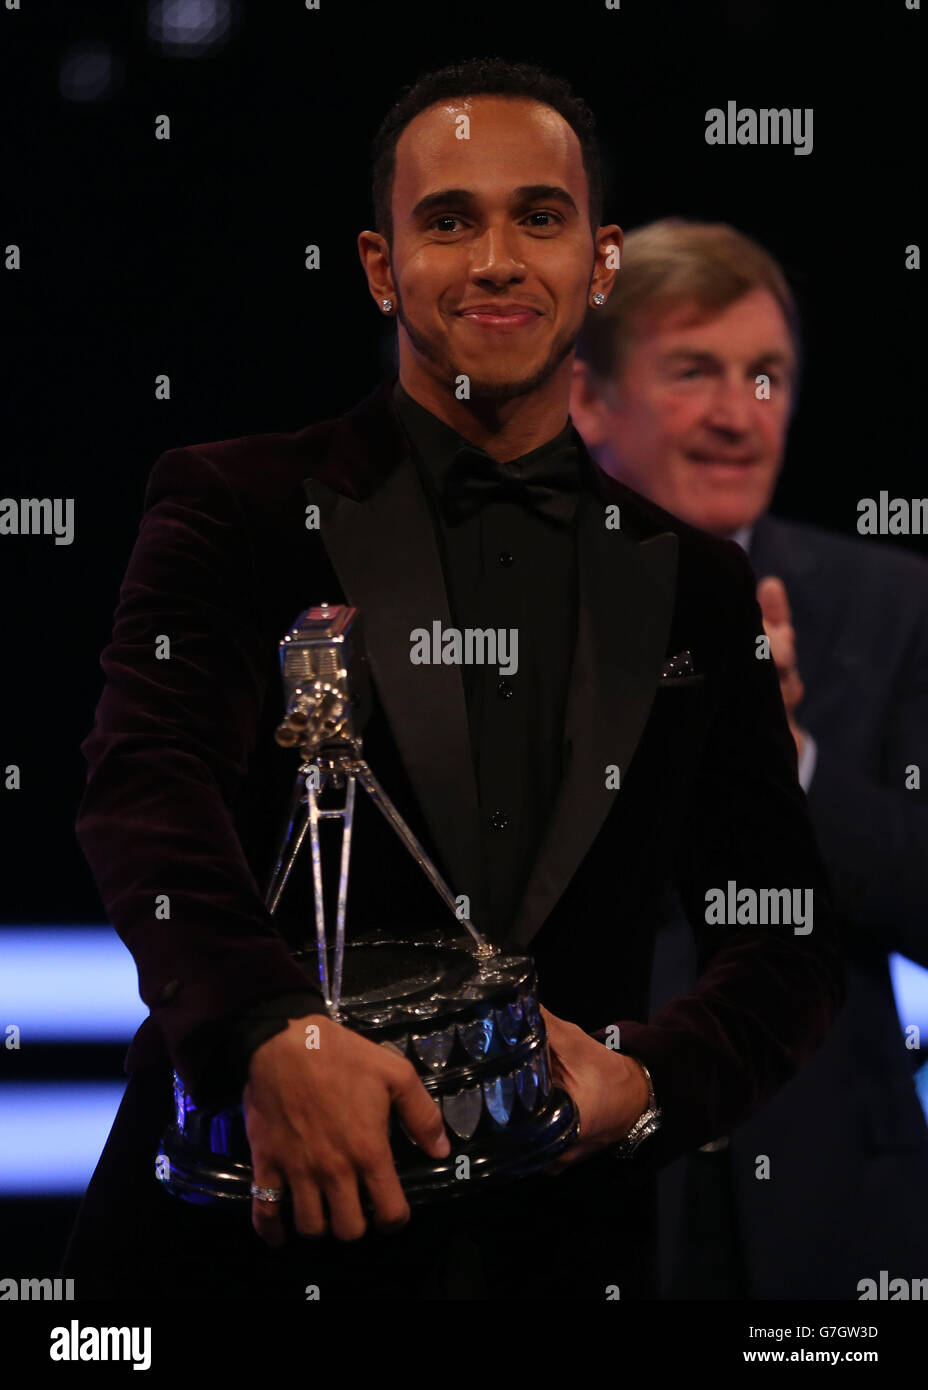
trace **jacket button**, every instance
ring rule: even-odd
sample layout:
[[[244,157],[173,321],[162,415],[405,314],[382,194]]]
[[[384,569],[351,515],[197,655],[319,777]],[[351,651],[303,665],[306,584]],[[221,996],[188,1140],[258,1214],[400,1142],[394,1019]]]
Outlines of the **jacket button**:
[[[158,1001],[159,1004],[166,1004],[172,1001],[176,994],[179,988],[179,981],[175,979],[168,982],[163,989]]]

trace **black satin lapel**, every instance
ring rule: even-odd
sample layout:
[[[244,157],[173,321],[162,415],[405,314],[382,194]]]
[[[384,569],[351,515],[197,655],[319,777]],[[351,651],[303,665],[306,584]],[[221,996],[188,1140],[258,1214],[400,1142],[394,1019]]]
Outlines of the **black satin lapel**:
[[[485,899],[480,852],[477,793],[469,742],[466,707],[460,670],[454,665],[413,665],[410,659],[412,630],[419,627],[430,631],[436,619],[446,628],[452,621],[428,505],[411,460],[406,457],[364,501],[351,500],[313,477],[303,480],[307,499],[320,507],[321,537],[348,601],[359,610],[374,683],[406,769],[443,861],[439,864],[453,893],[470,896],[472,921],[482,926]],[[443,912],[436,894],[437,915]],[[397,842],[397,853],[407,853]]]
[[[528,943],[555,906],[587,852],[618,795],[650,712],[666,651],[674,605],[678,546],[677,537],[668,531],[638,543],[619,530],[606,530],[603,502],[586,490],[581,496],[578,524],[579,623],[565,719],[566,769],[555,808],[524,893],[509,942],[522,947]],[[620,769],[620,789],[606,789],[606,766],[615,765]]]

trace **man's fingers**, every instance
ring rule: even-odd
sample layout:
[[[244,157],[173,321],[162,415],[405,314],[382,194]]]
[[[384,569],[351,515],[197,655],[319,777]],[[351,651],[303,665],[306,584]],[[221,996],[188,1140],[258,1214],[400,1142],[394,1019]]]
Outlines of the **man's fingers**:
[[[406,1224],[410,1218],[411,1211],[396,1171],[391,1150],[387,1149],[378,1161],[370,1166],[362,1169],[361,1175],[374,1208],[374,1221],[380,1230],[391,1230]]]
[[[804,686],[797,672],[794,668],[784,678],[781,683],[781,692],[784,705],[788,713],[792,713],[803,700],[805,693]]]
[[[765,622],[775,626],[791,623],[791,611],[785,586],[779,578],[768,575],[759,582],[757,590],[757,599]]]
[[[357,1182],[357,1174],[347,1165],[332,1173],[327,1179],[322,1179],[324,1192],[329,1209],[331,1232],[337,1239],[347,1241],[359,1239],[366,1231],[367,1223],[361,1205]]]
[[[284,1199],[270,1203],[253,1196],[252,1201],[252,1225],[257,1235],[271,1246],[279,1246],[285,1241],[285,1235],[282,1208]],[[256,1185],[278,1190],[286,1190],[286,1183],[282,1175],[269,1166],[256,1162],[254,1172],[254,1181]]]
[[[775,576],[766,576],[758,582],[757,597],[764,619],[775,625],[791,622],[791,612],[787,592],[783,581]]]
[[[438,1104],[429,1096],[411,1063],[403,1062],[399,1081],[391,1088],[396,1111],[410,1139],[433,1158],[445,1158],[450,1154],[451,1148]]]
[[[564,1035],[565,1021],[552,1014],[543,1006],[539,1004],[539,1010],[545,1026],[545,1030],[550,1044],[555,1048],[557,1038]]]
[[[437,1107],[411,1064],[395,1047],[386,1051],[326,1020],[332,1044],[309,1073],[298,1020],[292,1020],[287,1033],[271,1039],[256,1051],[242,1101],[257,1186],[284,1191],[286,1211],[277,1203],[253,1198],[252,1221],[257,1235],[271,1245],[282,1245],[292,1225],[298,1234],[312,1238],[330,1233],[341,1242],[362,1238],[368,1225],[362,1201],[370,1194],[374,1220],[381,1229],[395,1228],[408,1222],[411,1213],[398,1177],[389,1140],[389,1113],[392,1104],[411,1139],[435,1158],[447,1158],[452,1151]]]
[[[291,1183],[293,1219],[295,1229],[301,1236],[317,1238],[323,1236],[327,1230],[326,1216],[320,1191],[314,1180],[304,1177]]]
[[[762,614],[765,632],[769,640],[770,652],[778,674],[783,702],[788,714],[792,714],[803,700],[805,693],[797,666],[796,640],[786,590],[781,580],[772,575],[761,580],[758,586],[757,595]]]
[[[794,670],[796,666],[796,650],[794,629],[789,625],[767,629],[767,634],[770,640],[770,653],[778,672],[783,673]]]

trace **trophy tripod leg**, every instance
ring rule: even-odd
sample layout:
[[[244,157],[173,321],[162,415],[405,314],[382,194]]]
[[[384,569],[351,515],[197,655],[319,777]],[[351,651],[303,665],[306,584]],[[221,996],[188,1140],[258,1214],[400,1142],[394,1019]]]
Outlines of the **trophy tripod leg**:
[[[336,919],[336,929],[333,991],[336,1011],[341,997],[344,958],[346,905],[352,841],[352,833],[356,786],[356,777],[353,772],[346,775],[346,795],[343,814],[342,839]]]
[[[265,904],[270,914],[274,915],[307,830],[307,817],[303,819],[299,830],[294,839],[294,828],[304,790],[303,773],[302,768],[297,776],[284,829],[278,849],[277,860],[269,881],[265,896]]]
[[[467,918],[459,917],[457,901],[448,886],[424,849],[380,784],[366,761],[360,759],[353,763],[357,776],[375,804],[390,824],[456,918],[465,926],[477,944],[477,954],[481,957],[489,957],[497,954],[497,948],[490,943]]]
[[[307,793],[308,816],[307,821],[309,827],[314,890],[315,920],[318,972],[324,1000],[328,1011],[332,1012],[333,1003],[330,988],[328,965],[327,942],[325,927],[319,823],[320,818],[317,797],[314,788],[310,786]]]
[[[308,820],[313,870],[317,956],[319,963],[319,975],[325,1003],[330,1016],[337,1021],[341,1020],[340,1004],[342,987],[345,945],[345,922],[355,800],[356,778],[352,771],[344,771],[346,789],[343,807],[319,812],[315,789],[308,788]],[[326,934],[319,824],[320,818],[339,819],[343,822],[335,932],[333,972],[330,979],[328,964],[328,939]]]

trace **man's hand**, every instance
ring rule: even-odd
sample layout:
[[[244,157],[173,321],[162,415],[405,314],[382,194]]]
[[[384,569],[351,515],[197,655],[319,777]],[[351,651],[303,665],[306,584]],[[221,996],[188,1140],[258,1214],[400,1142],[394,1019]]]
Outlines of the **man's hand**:
[[[577,1106],[580,1118],[580,1138],[544,1171],[557,1173],[605,1148],[615,1145],[625,1136],[646,1108],[649,1091],[643,1072],[634,1060],[607,1047],[575,1025],[556,1017],[542,1007],[541,1011],[548,1033],[552,1075],[555,1083],[567,1091]]]
[[[797,756],[802,756],[805,734],[795,721],[794,712],[804,697],[805,691],[796,663],[795,635],[787,593],[782,581],[773,576],[762,579],[758,584],[757,597],[761,609],[765,632],[769,639],[771,651],[779,676],[781,691],[789,725],[797,750]]]
[[[358,1239],[367,1229],[357,1186],[360,1178],[372,1200],[377,1227],[386,1230],[406,1224],[411,1212],[397,1175],[387,1132],[392,1105],[410,1138],[434,1158],[444,1158],[452,1151],[438,1105],[432,1100],[409,1061],[319,1014],[290,1021],[287,1030],[267,1040],[253,1053],[242,1101],[256,1184],[291,1190],[295,1230],[306,1236],[322,1236],[327,1230],[325,1203],[333,1235],[342,1240]],[[253,1200],[252,1222],[257,1234],[271,1245],[281,1245],[285,1236],[280,1204]],[[307,1048],[306,1024],[319,1026],[318,1047]]]

